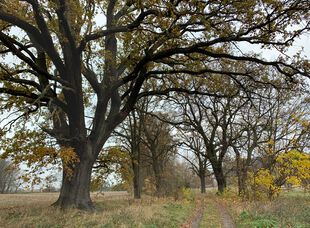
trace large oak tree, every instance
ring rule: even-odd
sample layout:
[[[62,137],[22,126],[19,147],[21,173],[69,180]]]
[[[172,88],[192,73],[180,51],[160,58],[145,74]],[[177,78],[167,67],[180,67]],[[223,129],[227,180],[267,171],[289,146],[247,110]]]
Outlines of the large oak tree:
[[[216,67],[222,58],[230,63],[251,62],[255,65],[265,65],[281,73],[284,78],[294,81],[300,75],[307,75],[309,64],[297,58],[287,59],[283,56],[277,59],[267,61],[253,53],[244,54],[237,49],[239,43],[257,44],[264,48],[275,48],[283,53],[299,35],[309,30],[309,12],[310,2],[306,0],[263,0],[227,1],[217,0],[203,1],[199,0],[139,1],[95,0],[91,1],[79,0],[0,0],[0,53],[2,57],[0,75],[1,109],[17,111],[21,114],[20,120],[26,120],[29,116],[49,113],[48,121],[41,128],[57,141],[58,145],[65,148],[72,148],[77,155],[76,164],[72,165],[70,175],[64,170],[61,192],[56,205],[63,207],[73,206],[91,210],[93,206],[89,192],[89,186],[92,167],[103,146],[116,126],[126,118],[140,97],[155,94],[166,94],[177,91],[181,92],[198,93],[198,91],[189,91],[181,86],[196,77],[203,77],[207,79],[210,73],[229,75],[242,84],[242,77],[252,78],[254,74],[260,74],[248,68],[234,69],[221,69]],[[156,79],[154,90],[142,91],[141,88],[151,77]],[[175,83],[175,87],[167,87],[163,84],[170,78],[182,83]],[[218,95],[216,91],[200,91],[200,93]],[[261,80],[265,83],[269,79],[256,77],[255,80]]]

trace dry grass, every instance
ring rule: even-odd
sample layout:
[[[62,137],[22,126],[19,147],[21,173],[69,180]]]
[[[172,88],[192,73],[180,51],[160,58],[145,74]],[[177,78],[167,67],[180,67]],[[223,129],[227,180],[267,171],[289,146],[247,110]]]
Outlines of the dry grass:
[[[58,193],[26,193],[24,194],[0,194],[0,210],[1,210],[8,207],[26,207],[30,205],[35,206],[45,205],[53,203],[57,199],[58,195]]]
[[[94,194],[93,198],[98,211],[92,213],[84,212],[77,210],[71,210],[63,211],[49,206],[57,199],[58,193],[32,193],[30,194],[10,194],[0,195],[0,227],[10,227],[14,228],[23,227],[177,227],[185,221],[193,208],[192,204],[185,204],[182,202],[176,202],[171,199],[161,199],[146,197],[141,200],[134,200],[126,194],[112,193],[98,194]]]
[[[243,201],[239,198],[232,195],[221,197],[221,200],[225,203],[230,210],[233,217],[238,227],[255,227],[259,228],[268,227],[293,227],[306,228],[310,227],[310,194],[295,190],[290,192],[282,193],[281,196],[273,201],[264,200],[266,201]]]

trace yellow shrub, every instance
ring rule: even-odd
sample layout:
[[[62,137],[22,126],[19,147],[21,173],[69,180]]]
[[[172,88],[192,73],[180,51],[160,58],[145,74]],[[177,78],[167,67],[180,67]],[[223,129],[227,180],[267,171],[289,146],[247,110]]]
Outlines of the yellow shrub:
[[[280,193],[281,189],[281,187],[276,185],[275,182],[275,176],[272,175],[269,170],[265,169],[261,169],[257,171],[259,172],[253,173],[254,172],[249,173],[249,178],[252,191],[252,197],[255,199],[263,199],[267,197],[271,199],[276,195]]]
[[[280,175],[284,178],[286,182],[295,186],[300,186],[304,183],[309,184],[310,174],[310,155],[306,153],[303,153],[297,150],[292,150],[287,153],[284,153],[279,156],[276,161],[277,163],[276,169],[277,169]],[[302,186],[306,188],[308,186]]]
[[[306,190],[309,186],[310,174],[310,155],[296,150],[292,150],[290,151],[279,155],[274,166],[272,170],[262,168],[255,172],[251,172],[247,175],[249,176],[248,183],[251,187],[251,196],[256,199],[260,199],[268,197],[269,199],[273,198],[281,192],[281,187],[286,184],[289,184],[296,187],[303,186]]]
[[[190,202],[194,200],[194,195],[193,191],[189,188],[182,187],[181,189],[182,199],[186,202]]]

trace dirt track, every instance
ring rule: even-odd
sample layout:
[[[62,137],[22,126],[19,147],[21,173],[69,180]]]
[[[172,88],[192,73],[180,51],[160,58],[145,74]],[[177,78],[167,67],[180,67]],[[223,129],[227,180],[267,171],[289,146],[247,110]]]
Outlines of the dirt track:
[[[219,219],[221,224],[221,228],[234,228],[236,227],[233,220],[224,204],[218,200],[215,199],[211,200],[207,200],[209,201],[205,203],[203,199],[198,199],[196,202],[196,209],[194,214],[191,219],[190,226],[185,226],[183,227],[199,228],[200,223],[204,215],[204,209],[206,205],[203,204],[212,204],[217,211]]]
[[[222,203],[217,201],[216,204],[218,211],[220,215],[222,228],[234,228],[235,226],[235,225],[227,209]]]
[[[202,199],[200,199],[196,201],[196,212],[194,217],[192,221],[191,222],[191,228],[199,228],[200,221],[202,220],[204,214],[204,210],[203,203],[204,203]]]

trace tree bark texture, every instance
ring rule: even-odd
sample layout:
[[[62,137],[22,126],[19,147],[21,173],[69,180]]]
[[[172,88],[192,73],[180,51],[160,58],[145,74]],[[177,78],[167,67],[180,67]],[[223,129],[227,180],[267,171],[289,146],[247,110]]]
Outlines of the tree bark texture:
[[[66,208],[73,207],[80,209],[89,210],[93,210],[94,208],[92,201],[90,197],[90,185],[91,173],[93,162],[84,160],[77,164],[73,171],[72,176],[67,174],[68,173],[63,172],[63,178],[62,185],[59,197],[57,201],[52,205],[59,206],[64,209]]]
[[[226,179],[224,175],[223,169],[221,164],[219,164],[214,166],[212,165],[215,177],[217,182],[218,188],[218,193],[222,194],[224,191],[226,187]]]
[[[139,162],[141,161],[133,161],[132,164],[134,177],[133,175],[133,182],[134,194],[134,198],[136,199],[140,199],[141,197],[141,183],[140,170],[140,166]]]
[[[199,176],[200,178],[200,187],[201,193],[206,193],[206,188],[205,175],[201,175]]]

